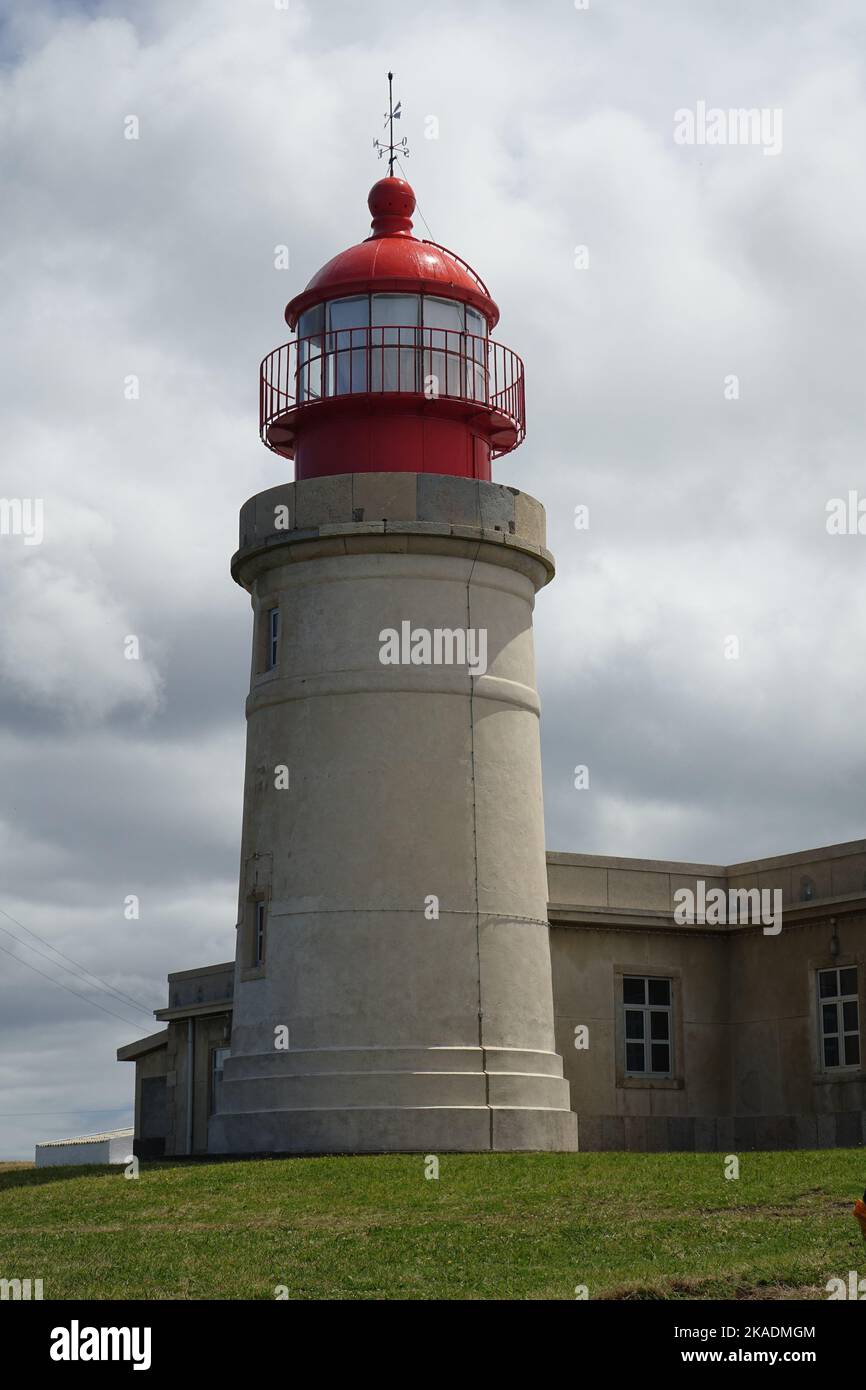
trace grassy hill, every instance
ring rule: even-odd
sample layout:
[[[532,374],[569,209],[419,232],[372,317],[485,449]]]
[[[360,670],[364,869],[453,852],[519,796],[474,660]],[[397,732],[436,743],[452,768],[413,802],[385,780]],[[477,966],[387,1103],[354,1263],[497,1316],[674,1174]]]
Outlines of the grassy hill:
[[[866,1266],[866,1251],[850,1209],[866,1183],[866,1150],[741,1154],[739,1180],[725,1180],[722,1154],[441,1155],[439,1180],[426,1180],[424,1157],[401,1155],[142,1165],[138,1180],[126,1179],[123,1169],[0,1167],[0,1277],[43,1278],[45,1298],[170,1298],[271,1299],[282,1285],[292,1299],[407,1299],[574,1298],[576,1285],[587,1285],[589,1298],[822,1298],[828,1279]]]

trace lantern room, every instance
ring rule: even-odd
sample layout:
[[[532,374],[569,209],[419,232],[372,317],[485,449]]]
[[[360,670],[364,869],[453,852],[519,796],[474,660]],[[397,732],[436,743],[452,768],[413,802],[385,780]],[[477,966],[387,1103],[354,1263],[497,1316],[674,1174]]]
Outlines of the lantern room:
[[[519,446],[525,433],[523,364],[516,354],[490,336],[500,314],[482,279],[458,255],[435,243],[412,236],[415,195],[406,180],[391,176],[376,182],[367,200],[373,223],[370,237],[331,259],[286,307],[286,320],[296,336],[263,359],[260,381],[260,431],[266,446],[295,462],[296,479],[364,471],[428,472],[491,480],[491,460]]]

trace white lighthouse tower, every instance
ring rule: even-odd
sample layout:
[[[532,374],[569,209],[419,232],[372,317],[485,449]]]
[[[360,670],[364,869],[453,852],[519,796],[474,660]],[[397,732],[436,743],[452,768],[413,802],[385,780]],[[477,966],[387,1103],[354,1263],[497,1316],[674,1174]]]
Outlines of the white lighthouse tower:
[[[231,1050],[209,1132],[210,1153],[307,1153],[577,1148],[576,1122],[554,1040],[539,735],[532,629],[534,596],[554,575],[539,502],[491,480],[491,460],[517,446],[524,436],[524,376],[520,358],[490,337],[500,314],[481,278],[457,255],[412,235],[413,191],[392,173],[371,190],[372,234],[328,263],[285,310],[294,339],[264,360],[261,381],[261,437],[279,456],[294,460],[296,478],[253,497],[243,508],[233,576],[251,595],[254,620]]]

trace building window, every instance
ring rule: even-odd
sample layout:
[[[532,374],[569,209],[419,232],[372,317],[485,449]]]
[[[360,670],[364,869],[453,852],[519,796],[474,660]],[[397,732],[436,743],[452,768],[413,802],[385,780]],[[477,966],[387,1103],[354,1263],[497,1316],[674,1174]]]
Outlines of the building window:
[[[279,608],[273,608],[268,611],[267,618],[267,669],[272,670],[276,668],[278,659],[279,627]]]
[[[671,980],[666,978],[635,976],[622,976],[624,1023],[625,1075],[632,1077],[650,1077],[669,1078],[673,1075]]]
[[[262,965],[264,961],[266,922],[266,903],[262,900],[255,901],[253,948],[253,957],[252,962],[254,966]]]
[[[217,1047],[212,1050],[211,1083],[211,1094],[210,1113],[214,1113],[219,1108],[224,1066],[225,1061],[230,1055],[230,1049],[226,1047]]]
[[[822,1062],[825,1070],[843,1067],[860,1067],[860,1044],[858,990],[858,972],[856,966],[819,970],[818,975],[818,999]]]
[[[814,880],[807,876],[803,876],[800,881],[800,901],[805,902],[811,901],[816,897]]]

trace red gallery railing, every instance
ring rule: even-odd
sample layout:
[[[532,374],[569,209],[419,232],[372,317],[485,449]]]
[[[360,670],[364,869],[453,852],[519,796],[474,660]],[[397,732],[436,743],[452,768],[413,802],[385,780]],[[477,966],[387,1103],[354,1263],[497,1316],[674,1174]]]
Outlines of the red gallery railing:
[[[389,325],[342,329],[292,340],[271,352],[260,365],[260,432],[263,442],[277,453],[281,451],[269,442],[268,429],[281,418],[325,400],[357,394],[411,393],[433,400],[443,398],[471,402],[497,416],[513,427],[517,438],[505,448],[492,447],[493,458],[516,447],[525,437],[525,403],[523,363],[517,354],[497,341],[456,330],[411,326]]]

